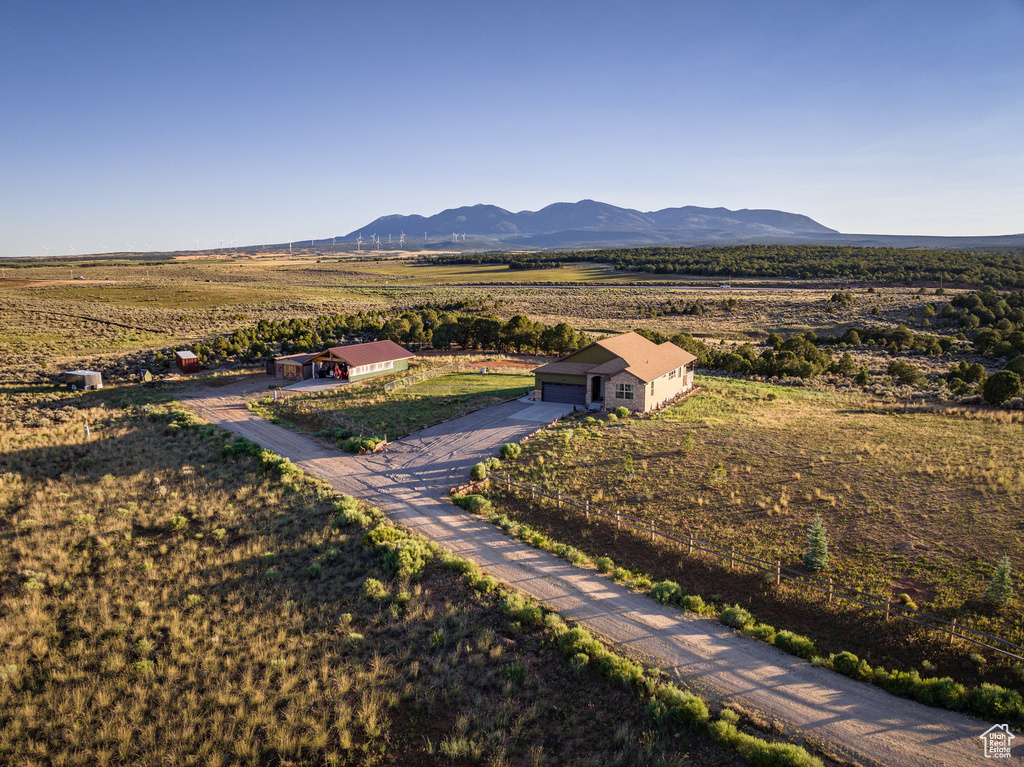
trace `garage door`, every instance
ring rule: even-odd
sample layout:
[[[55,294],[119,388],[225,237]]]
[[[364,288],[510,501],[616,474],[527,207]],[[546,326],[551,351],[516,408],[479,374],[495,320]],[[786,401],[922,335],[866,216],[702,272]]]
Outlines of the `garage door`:
[[[542,384],[542,400],[546,402],[551,402],[580,405],[581,406],[585,405],[585,394],[586,390],[584,385],[577,385],[553,383],[546,382]]]

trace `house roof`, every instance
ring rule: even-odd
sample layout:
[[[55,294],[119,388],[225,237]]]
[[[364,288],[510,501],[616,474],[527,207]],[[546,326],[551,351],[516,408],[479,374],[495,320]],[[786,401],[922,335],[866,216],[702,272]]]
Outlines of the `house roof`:
[[[180,359],[198,359],[197,356],[192,352],[183,350],[175,352],[176,357]]]
[[[360,367],[364,365],[411,358],[415,355],[394,342],[388,340],[359,344],[333,347],[328,350],[333,358],[341,359],[353,367]]]
[[[97,375],[101,375],[101,372],[97,371],[81,370],[68,370],[70,371],[65,371],[65,375],[75,375],[82,376]]]
[[[537,369],[536,373],[561,373],[575,375],[585,375],[589,374],[607,376],[626,371],[645,383],[658,378],[677,368],[696,360],[695,356],[669,342],[656,344],[634,332],[630,332],[591,343],[615,355],[613,359],[598,364],[573,362],[572,358],[577,352]]]
[[[594,366],[593,363],[576,362],[566,361],[555,361],[544,365],[535,369],[534,373],[558,374],[569,375],[585,375],[590,372]]]

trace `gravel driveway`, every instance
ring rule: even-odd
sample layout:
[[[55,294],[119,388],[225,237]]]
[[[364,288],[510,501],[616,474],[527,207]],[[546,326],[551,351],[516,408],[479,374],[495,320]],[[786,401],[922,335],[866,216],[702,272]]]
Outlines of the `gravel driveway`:
[[[715,621],[663,606],[589,570],[581,570],[549,554],[508,538],[498,529],[461,511],[447,500],[449,488],[466,480],[469,466],[494,454],[506,442],[517,441],[563,412],[547,404],[504,403],[425,430],[392,444],[385,452],[363,457],[349,456],[250,414],[239,393],[266,387],[267,381],[203,392],[182,402],[206,419],[253,440],[329,481],[336,490],[354,495],[382,508],[391,518],[484,567],[489,572],[588,628],[718,701],[733,701],[783,727],[791,737],[807,737],[840,759],[891,767],[985,764],[980,736],[991,724],[889,695],[880,689],[813,666],[761,642],[738,634]],[[1024,748],[1013,748],[1015,764]]]

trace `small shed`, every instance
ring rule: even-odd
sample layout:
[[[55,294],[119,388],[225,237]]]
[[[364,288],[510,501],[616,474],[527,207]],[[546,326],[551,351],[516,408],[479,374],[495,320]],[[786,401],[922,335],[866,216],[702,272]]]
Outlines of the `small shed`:
[[[103,385],[101,373],[96,371],[81,370],[65,371],[65,377],[67,385],[71,388],[77,390],[101,389]]]
[[[320,355],[316,353],[305,353],[278,357],[274,359],[276,377],[303,380],[311,379],[313,375],[313,360]]]
[[[192,351],[175,351],[175,363],[178,369],[183,373],[197,373],[200,369],[199,359]]]

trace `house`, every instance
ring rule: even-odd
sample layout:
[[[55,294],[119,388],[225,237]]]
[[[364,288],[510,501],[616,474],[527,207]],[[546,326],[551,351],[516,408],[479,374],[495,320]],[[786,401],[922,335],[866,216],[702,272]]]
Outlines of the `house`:
[[[101,373],[96,371],[81,370],[65,371],[65,379],[67,384],[71,389],[78,390],[100,389],[103,388]]]
[[[631,332],[595,342],[569,355],[535,370],[536,387],[541,393],[541,400],[609,410],[623,406],[635,412],[646,413],[692,388],[696,356],[670,343],[655,344],[637,333]]]
[[[279,377],[301,379],[331,375],[344,380],[355,381],[408,369],[409,362],[415,355],[393,341],[386,340],[367,343],[333,347],[318,353],[292,355],[275,358],[275,375]]]
[[[183,373],[197,373],[200,369],[200,365],[198,357],[192,351],[175,351],[175,363],[178,369]]]

